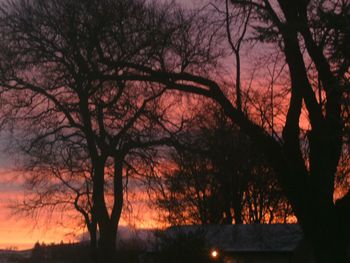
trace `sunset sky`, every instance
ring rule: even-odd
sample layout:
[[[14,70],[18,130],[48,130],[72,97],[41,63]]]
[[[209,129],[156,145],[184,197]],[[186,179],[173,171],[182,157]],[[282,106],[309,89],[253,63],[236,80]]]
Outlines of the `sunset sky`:
[[[55,211],[48,217],[48,213],[43,212],[43,213],[34,218],[26,217],[19,213],[14,213],[15,211],[11,207],[16,207],[15,204],[20,203],[26,198],[24,186],[20,183],[24,180],[20,173],[16,169],[16,165],[21,165],[20,161],[16,160],[16,156],[7,149],[8,145],[11,140],[7,132],[0,130],[0,249],[15,249],[22,250],[32,248],[36,242],[54,243],[65,242],[74,242],[81,241],[86,235],[86,229],[80,220],[81,220],[80,214],[75,210],[72,204],[71,210],[63,211]],[[253,122],[263,127],[265,137],[261,136],[257,138],[265,138],[267,132],[274,139],[282,134],[281,132],[285,123],[285,118],[289,103],[290,95],[290,85],[289,74],[283,54],[273,45],[267,44],[262,52],[260,47],[253,50],[258,50],[256,51],[252,51],[256,46],[249,45],[249,42],[241,51],[242,65],[242,73],[240,82],[243,90],[245,92],[243,101],[248,110],[247,111],[250,119],[248,121],[253,123]],[[165,226],[165,223],[161,223],[160,215],[159,211],[151,206],[150,197],[145,190],[135,183],[135,187],[131,182],[131,185],[127,192],[127,197],[130,202],[124,202],[125,207],[122,213],[122,217],[118,227],[134,229],[146,229],[161,228]],[[218,67],[218,72],[213,73],[214,79],[226,94],[228,99],[234,101],[232,90],[235,82],[234,69],[234,60],[232,57],[228,57],[221,61],[224,66],[223,68]],[[182,97],[179,101],[173,104],[166,100],[174,108],[169,115],[169,119],[172,121],[177,118],[182,120],[185,112],[192,115],[194,111],[190,111],[188,107],[196,107],[190,103],[192,103],[191,99],[192,99],[203,108],[204,100],[200,100],[197,96],[191,97],[188,98],[190,106],[181,101]],[[87,181],[85,176],[84,184],[79,185],[79,190],[76,190],[74,185],[72,182],[74,178],[70,177],[69,181],[73,186],[61,195],[61,198],[71,197],[71,195],[66,192],[72,191],[76,196],[76,204],[81,201],[80,197],[86,195],[86,198],[90,198],[91,189],[96,189],[89,186],[90,181]],[[304,130],[309,130],[310,123],[306,111],[303,112],[299,120],[299,126]],[[177,2],[184,4],[187,6],[193,5],[197,6],[204,5],[206,1],[200,0],[178,0]],[[169,172],[171,168],[170,161],[165,158],[158,162],[165,166],[167,172]],[[103,200],[103,198],[108,194],[103,195],[105,185],[101,184],[101,191],[96,191],[93,193],[102,193],[99,199],[94,199],[96,207],[98,202],[95,200]],[[121,169],[119,169],[121,177],[126,169],[123,162],[121,162]],[[160,176],[164,176],[165,173],[157,166],[155,166],[155,170],[159,169],[160,173],[154,173]],[[98,93],[98,100],[104,96],[108,98],[108,93]],[[100,107],[96,106],[99,119],[100,115],[104,116],[103,107],[101,113],[99,112]],[[102,153],[105,148],[104,144],[101,143],[98,148]],[[113,118],[111,123],[120,121],[120,117]],[[18,132],[18,130],[25,130],[24,126],[20,126],[14,133]],[[113,157],[115,161],[120,155],[114,154],[116,155],[107,155]],[[191,209],[187,205],[183,205],[186,211]],[[324,95],[320,94],[318,98],[321,102]],[[69,104],[70,98],[66,98],[64,102],[65,103]],[[46,154],[45,157],[50,157],[55,156],[54,154]],[[226,169],[224,175],[228,174],[231,171],[238,168],[234,168],[228,172]],[[87,99],[86,107],[89,112],[89,102]],[[218,199],[214,199],[214,206],[217,206]],[[86,167],[81,162],[77,167]],[[270,180],[267,188],[272,189]],[[71,160],[71,156],[80,156],[73,153],[68,159]],[[47,195],[51,199],[48,201],[52,203],[52,195]],[[2,5],[6,0],[0,0],[0,5]],[[29,122],[28,126],[34,126],[33,122]],[[110,204],[107,199],[107,204],[109,205],[106,210],[110,209]],[[103,124],[104,120],[102,120],[97,122],[101,127],[100,122]],[[291,168],[290,163],[283,167]],[[174,199],[180,204],[178,196]],[[116,74],[119,75],[119,71],[121,71],[123,76],[123,70],[118,70]],[[103,170],[104,166],[101,166],[102,175],[104,176]],[[119,182],[123,183],[119,184],[124,187],[122,178]],[[239,116],[243,116],[243,108],[241,111]],[[78,118],[85,119],[82,116],[77,114]],[[103,129],[99,128],[99,132],[103,134]],[[84,189],[84,194],[80,194],[81,189]],[[23,137],[18,138],[18,140],[24,141]],[[117,188],[114,184],[114,189],[122,189],[122,187]],[[301,190],[302,193],[308,193],[308,191]],[[43,173],[44,177],[47,178],[47,173]],[[238,154],[236,152],[233,158],[236,158]],[[150,157],[155,160],[155,154]],[[102,213],[96,213],[96,218]],[[4,21],[11,21],[8,17]],[[231,182],[232,185],[236,184],[236,181]],[[189,188],[185,188],[184,192],[187,192]],[[301,139],[300,142],[305,142],[305,139]],[[88,173],[86,168],[83,174]],[[45,186],[41,189],[50,189]],[[226,154],[225,159],[225,163],[228,158]],[[232,106],[237,110],[238,106]],[[276,151],[273,151],[274,155],[276,157]],[[271,204],[265,207],[271,208]],[[38,100],[32,99],[35,103]],[[42,12],[38,14],[42,17]],[[122,43],[127,43],[124,39]],[[91,75],[86,75],[89,79]],[[171,95],[171,99],[176,95]],[[27,132],[31,134],[36,134],[34,131],[33,133]],[[219,152],[222,152],[222,148],[220,148]],[[92,154],[87,157],[92,158]],[[288,203],[288,201],[284,201],[284,204]],[[113,221],[114,226],[117,221]],[[229,206],[228,212],[231,213]],[[220,215],[224,214],[221,210]],[[239,215],[238,214],[235,210],[235,215]],[[46,125],[51,128],[52,125]],[[141,178],[143,179],[144,173],[143,173]],[[340,195],[338,190],[336,194]],[[105,205],[103,201],[99,202]],[[35,72],[35,67],[34,70],[29,72]],[[185,84],[190,81],[186,80]],[[92,181],[97,185],[95,180]],[[73,198],[68,201],[72,202]],[[316,83],[312,83],[312,85],[316,85]],[[153,133],[149,133],[155,137]],[[115,147],[115,143],[111,145]],[[262,175],[258,171],[257,174]],[[101,175],[97,173],[93,175]],[[107,177],[99,177],[103,179]],[[62,177],[60,182],[62,185]],[[304,190],[308,188],[300,188]],[[57,167],[56,162],[54,167]],[[225,186],[225,183],[220,184]],[[65,96],[67,94],[62,92]],[[84,95],[83,98],[88,97]],[[89,148],[90,152],[91,154],[91,148]],[[300,191],[296,193],[299,195]],[[275,218],[271,216],[270,219]],[[113,67],[113,73],[115,70]],[[238,102],[236,105],[240,105]],[[90,136],[89,138],[95,138]],[[200,149],[202,146],[198,146]],[[286,148],[280,148],[284,150]],[[290,174],[288,172],[284,174]],[[239,222],[235,220],[234,222]],[[129,125],[133,126],[134,124]],[[107,225],[111,226],[112,224]]]
[[[8,154],[4,146],[0,153],[0,219],[0,249],[15,247],[19,249],[27,249],[33,247],[34,243],[38,241],[48,243],[55,242],[57,243],[62,241],[66,242],[78,240],[85,229],[77,228],[74,222],[69,223],[66,218],[64,219],[65,225],[61,225],[62,221],[58,213],[49,223],[44,217],[39,221],[28,218],[24,218],[18,215],[11,215],[12,211],[7,207],[12,203],[18,201],[23,200],[24,196],[24,190],[19,183],[15,181],[16,175],[13,169],[15,167],[13,158]],[[134,199],[137,194],[137,201],[133,203],[133,207],[132,212],[124,209],[120,225],[125,226],[129,225],[133,227],[142,228],[153,228],[159,226],[158,216],[157,211],[153,210],[147,206],[147,202],[148,198],[147,194],[142,194],[140,192],[130,194]],[[4,138],[0,139],[0,145],[5,146]],[[264,85],[261,80],[257,80],[256,85]],[[250,76],[246,76],[246,82]],[[73,230],[75,234],[72,234]]]
[[[32,248],[36,241],[48,243],[54,242],[58,243],[62,241],[67,242],[72,242],[81,240],[86,230],[77,225],[78,220],[76,219],[78,215],[75,211],[67,211],[63,214],[68,216],[62,218],[62,214],[58,212],[53,215],[49,222],[46,216],[42,215],[39,219],[25,218],[20,215],[13,214],[13,210],[10,208],[11,204],[22,201],[25,196],[24,190],[19,181],[19,178],[14,170],[15,166],[7,153],[6,146],[0,152],[0,249],[16,248],[20,250],[25,249]],[[157,212],[147,206],[147,202],[149,198],[147,194],[136,191],[131,191],[128,195],[132,201],[133,205],[132,209],[124,209],[122,218],[120,224],[123,227],[147,229],[151,228],[160,227]]]
[[[8,207],[15,202],[22,200],[24,193],[23,189],[17,181],[18,179],[13,171],[14,166],[13,162],[6,153],[7,152],[4,146],[4,144],[0,154],[0,231],[0,249],[5,249],[11,247],[16,247],[19,249],[25,249],[33,247],[33,244],[38,241],[51,242],[60,242],[61,240],[70,241],[73,237],[66,236],[70,230],[56,224],[53,228],[43,220],[39,221],[27,218],[22,218],[18,215],[13,215],[13,211]]]
[[[14,215],[10,207],[13,202],[22,200],[25,195],[22,187],[18,184],[14,182],[16,176],[4,162],[1,163],[3,167],[0,171],[0,245],[0,249],[6,249],[16,247],[18,250],[32,248],[36,241],[48,243],[54,242],[58,243],[62,241],[67,242],[80,241],[85,230],[78,226],[76,218],[77,214],[75,211],[67,211],[68,217],[62,218],[62,214],[58,212],[52,216],[49,222],[45,216],[38,219],[24,218],[19,215]],[[121,220],[120,226],[124,227],[146,229],[160,227],[156,212],[147,206],[147,194],[131,192],[130,199],[138,199],[133,201],[132,211],[125,209],[123,218]],[[72,222],[69,221],[71,217]]]

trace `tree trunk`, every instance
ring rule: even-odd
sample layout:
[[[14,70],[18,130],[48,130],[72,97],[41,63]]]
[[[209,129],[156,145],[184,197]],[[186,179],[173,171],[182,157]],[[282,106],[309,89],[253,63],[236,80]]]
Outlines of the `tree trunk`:
[[[334,206],[327,209],[324,208],[320,211],[317,212],[318,216],[315,216],[316,212],[310,212],[307,216],[310,218],[302,223],[301,223],[306,239],[309,243],[313,252],[316,262],[321,263],[331,262],[348,263],[350,262],[349,256],[347,254],[347,245],[345,232],[345,226],[339,221],[339,217],[337,215],[335,207]],[[311,210],[316,209],[317,204],[310,209]],[[314,200],[315,203],[321,203],[320,201]]]
[[[102,158],[94,163],[93,188],[93,210],[95,217],[97,223],[99,228],[99,232],[98,249],[97,248],[98,256],[98,263],[110,263],[114,262],[115,254],[116,226],[112,226],[110,222],[110,217],[106,205],[104,195],[104,178],[105,158]]]
[[[104,203],[103,216],[98,221],[99,228],[100,232],[100,237],[98,243],[98,263],[112,263],[116,262],[116,247],[117,231],[123,205],[123,180],[122,182],[124,156],[118,155],[114,158],[114,187],[113,185],[114,199],[113,208],[109,217],[105,203]]]
[[[304,60],[298,38],[298,32],[301,28],[308,27],[306,12],[306,2],[295,3],[287,1],[278,1],[286,18],[286,24],[280,28],[284,43],[284,51],[289,68],[292,85],[292,96],[285,128],[283,132],[284,146],[284,153],[290,170],[292,171],[285,182],[284,188],[302,227],[306,238],[311,245],[315,259],[318,263],[331,262],[337,262],[342,263],[349,262],[344,234],[344,228],[333,204],[334,180],[341,151],[341,129],[339,88],[332,74],[328,63],[322,52],[311,37],[307,35],[305,30],[302,31],[308,52],[317,69],[319,76],[322,80],[327,94],[326,110],[325,115],[317,101],[316,96],[309,81]],[[299,121],[301,106],[301,97],[308,112],[311,128],[308,138],[309,142],[309,169],[305,164],[301,152],[299,137]],[[299,19],[299,24],[294,23]]]
[[[79,93],[80,101],[79,101],[84,125],[88,147],[91,159],[93,170],[93,190],[92,197],[93,203],[92,212],[99,229],[99,235],[100,235],[97,246],[97,263],[110,263],[114,262],[115,258],[116,232],[117,226],[111,224],[109,214],[105,200],[105,177],[104,171],[108,155],[104,152],[99,153],[99,151],[95,139],[94,133],[92,129],[92,123],[88,103],[88,98],[86,93]]]
[[[90,236],[90,250],[91,260],[93,263],[97,263],[98,261],[98,254],[97,247],[98,249],[97,238],[97,224],[96,222],[92,222],[88,225],[88,229]]]
[[[117,227],[109,222],[106,222],[99,224],[100,228],[100,237],[98,243],[98,262],[101,263],[115,263],[116,261],[116,244],[117,230],[116,232]]]

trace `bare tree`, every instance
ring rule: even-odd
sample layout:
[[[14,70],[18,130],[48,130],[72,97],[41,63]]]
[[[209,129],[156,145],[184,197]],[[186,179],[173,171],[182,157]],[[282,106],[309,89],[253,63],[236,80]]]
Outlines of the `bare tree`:
[[[161,97],[165,90],[162,86],[146,82],[139,76],[122,79],[105,79],[104,74],[122,75],[129,71],[127,65],[123,65],[125,59],[141,64],[158,57],[170,34],[178,29],[179,25],[186,26],[182,20],[180,24],[165,23],[170,15],[166,5],[157,6],[140,1],[38,1],[7,2],[1,9],[1,36],[5,38],[2,44],[1,83],[3,95],[6,101],[3,105],[3,115],[7,122],[17,127],[16,134],[21,136],[21,149],[31,156],[31,166],[38,171],[45,168],[52,169],[52,165],[60,164],[59,168],[49,171],[54,174],[54,180],[59,181],[57,187],[64,188],[55,193],[71,191],[70,204],[74,199],[74,207],[84,215],[86,221],[93,224],[97,223],[100,236],[98,243],[99,255],[98,262],[107,262],[114,259],[117,229],[123,205],[123,182],[128,158],[146,156],[158,146],[167,142],[172,133],[179,129],[174,120],[169,121],[167,114],[170,109]],[[80,147],[73,155],[83,155],[87,164],[91,165],[91,178],[81,180],[77,173],[68,169],[65,163],[56,163],[51,157],[59,152],[61,146],[65,152],[72,150],[72,145]],[[111,163],[113,174],[111,181],[112,203],[107,202],[105,189],[109,181],[106,175],[106,169]],[[106,58],[110,57],[122,62],[118,67],[111,63]],[[80,203],[84,196],[87,207],[82,208]],[[87,191],[80,192],[87,184],[92,186]],[[44,180],[38,180],[39,186],[45,193],[44,185],[39,184]],[[64,169],[69,170],[65,178]],[[67,162],[73,161],[67,155]]]
[[[333,13],[337,9],[341,12],[347,12],[348,3],[335,4],[328,0],[327,5],[321,5],[317,2],[312,2],[318,9],[308,1],[293,2],[280,0],[273,5],[268,1],[231,1],[240,5],[252,6],[261,24],[257,26],[258,32],[263,32],[264,36],[280,42],[289,69],[291,84],[291,90],[289,107],[282,134],[282,140],[277,140],[239,111],[231,102],[215,82],[201,77],[183,73],[162,73],[172,81],[168,84],[169,88],[191,92],[212,98],[222,106],[226,114],[256,141],[264,150],[279,177],[281,183],[290,201],[307,238],[312,243],[317,262],[327,262],[331,261],[348,262],[347,249],[346,224],[339,224],[343,215],[338,213],[333,201],[334,179],[341,151],[342,139],[341,98],[344,86],[339,80],[338,72],[331,70],[333,65],[330,59],[323,51],[328,48],[333,51],[335,47],[322,45],[314,38],[310,24],[315,17],[310,13],[326,9]],[[325,106],[323,110],[317,101],[317,95],[313,89],[308,78],[299,35],[303,38],[306,49],[322,83],[322,89],[325,93]],[[300,128],[299,124],[303,103],[309,118],[310,128],[308,133],[309,149],[308,164],[305,163],[300,146]]]
[[[176,150],[170,154],[171,159],[170,163],[176,166],[171,171],[167,171],[156,180],[154,189],[158,198],[156,202],[158,206],[165,214],[165,219],[171,224],[197,223],[201,224],[264,223],[286,222],[293,217],[293,213],[278,184],[274,173],[261,152],[257,151],[252,142],[216,107],[208,103],[196,115],[183,135],[179,135]]]
[[[92,262],[96,262],[97,252],[97,223],[93,211],[92,190],[93,186],[92,181],[92,168],[85,150],[81,149],[80,145],[70,142],[68,138],[65,142],[52,142],[55,147],[51,147],[49,152],[42,149],[47,145],[43,142],[39,144],[39,149],[35,146],[29,151],[30,155],[24,154],[22,163],[18,165],[23,175],[25,194],[23,201],[18,202],[12,207],[16,214],[38,219],[43,213],[50,217],[58,213],[65,219],[68,210],[71,215],[71,211],[75,209],[80,216],[76,224],[85,226],[88,231],[90,238],[90,249]],[[71,217],[68,221],[72,224],[75,220]],[[18,143],[23,146],[23,141]],[[108,188],[105,192],[111,192]]]
[[[231,103],[230,97],[226,95],[217,83],[209,78],[193,74],[194,72],[182,70],[165,71],[160,68],[154,68],[146,66],[128,65],[144,77],[163,84],[169,89],[183,91],[211,98],[220,104],[226,114],[238,125],[263,149],[272,165],[300,223],[308,240],[312,245],[316,260],[320,262],[348,262],[346,230],[347,226],[342,219],[344,215],[333,202],[334,180],[341,152],[342,140],[341,96],[344,92],[344,85],[340,79],[345,76],[339,75],[339,71],[332,70],[334,65],[326,50],[332,52],[337,48],[331,43],[324,45],[314,38],[312,23],[320,17],[320,12],[333,12],[348,13],[348,3],[343,1],[338,3],[330,1],[301,1],[295,2],[279,0],[272,5],[268,0],[261,1],[232,1],[233,3],[252,7],[257,24],[255,30],[262,40],[274,41],[280,46],[288,66],[290,78],[290,100],[281,138],[276,138],[254,122]],[[307,74],[306,59],[303,55],[303,47],[307,53],[310,60],[315,66],[316,71],[321,81],[325,98],[324,107],[320,107],[316,92],[313,88]],[[306,111],[310,127],[308,134],[308,157],[306,162],[302,153],[300,139],[300,119],[302,110]]]

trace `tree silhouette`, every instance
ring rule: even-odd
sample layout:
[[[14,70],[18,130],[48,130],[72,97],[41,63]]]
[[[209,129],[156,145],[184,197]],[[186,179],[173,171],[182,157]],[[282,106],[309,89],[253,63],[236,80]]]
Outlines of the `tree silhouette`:
[[[106,55],[118,60],[132,60],[138,63],[150,60],[167,40],[167,35],[179,26],[164,23],[167,16],[167,6],[146,5],[143,1],[54,1],[19,1],[6,3],[1,9],[1,36],[5,38],[2,43],[1,84],[3,93],[6,98],[2,113],[5,121],[17,128],[16,132],[21,136],[21,150],[29,154],[30,168],[37,170],[58,165],[55,178],[57,184],[50,193],[58,194],[57,188],[73,191],[74,206],[86,217],[85,212],[91,212],[90,221],[93,225],[97,222],[100,237],[98,242],[99,262],[113,261],[116,242],[117,229],[123,205],[123,177],[127,176],[127,170],[133,168],[128,160],[145,158],[156,153],[155,147],[166,143],[174,132],[182,126],[168,120],[167,113],[170,109],[160,97],[165,91],[164,87],[140,81],[139,77],[120,80],[109,80],[104,78],[104,74],[124,74],[129,70],[123,65],[116,67],[105,60]],[[91,166],[90,178],[81,180],[77,175],[79,171],[72,171],[77,165],[67,166],[62,158],[69,162],[76,161],[85,161],[85,165]],[[91,195],[91,204],[86,211],[76,201],[87,194]],[[112,201],[108,202],[105,189],[111,189]],[[92,187],[83,194],[79,191],[85,188],[87,181]],[[112,177],[108,178],[105,171],[112,166]],[[47,195],[48,191],[40,180],[39,186]],[[63,178],[64,169],[68,170],[68,177]],[[134,19],[136,15],[143,23]],[[69,151],[75,159],[70,159]],[[160,109],[160,104],[166,108]]]
[[[345,15],[348,11],[348,5],[345,1],[333,5],[332,1],[325,1],[329,5],[312,1],[303,1],[293,2],[280,0],[273,5],[268,1],[231,1],[238,5],[252,6],[259,24],[255,28],[263,40],[277,41],[280,45],[286,60],[289,69],[291,85],[290,101],[281,140],[269,135],[266,131],[250,120],[248,116],[235,106],[220,88],[216,82],[202,77],[182,72],[171,73],[162,71],[162,77],[167,78],[168,82],[163,81],[169,88],[198,94],[214,99],[219,103],[227,115],[248,134],[263,149],[277,174],[287,196],[290,201],[307,238],[311,242],[317,262],[327,262],[331,261],[348,262],[347,249],[346,224],[341,224],[343,215],[333,202],[334,180],[341,152],[342,140],[341,97],[344,91],[344,75],[339,75],[339,71],[331,70],[334,65],[329,57],[324,53],[325,49],[333,50],[337,47],[326,45],[324,46],[314,38],[312,25],[313,19],[319,17],[318,11],[326,9],[333,13],[337,10]],[[317,94],[311,85],[308,76],[299,36],[301,36],[310,60],[315,65],[315,69],[321,81],[325,98],[324,107],[320,106],[321,102],[317,102]],[[308,133],[308,143],[309,155],[306,163],[303,157],[300,141],[300,118],[303,106],[308,115],[310,126]],[[158,71],[149,74],[161,75]]]
[[[204,96],[215,100],[223,109],[225,114],[229,117],[263,149],[275,171],[283,188],[304,231],[306,238],[310,241],[317,261],[322,262],[348,262],[347,250],[346,225],[338,222],[344,222],[343,215],[333,202],[334,180],[342,148],[343,128],[341,114],[341,100],[347,80],[345,75],[338,75],[342,72],[331,70],[335,65],[325,51],[337,49],[330,44],[323,45],[314,37],[312,23],[316,18],[320,17],[319,10],[328,10],[346,14],[348,10],[348,3],[343,1],[333,4],[333,2],[302,1],[294,2],[280,0],[272,5],[268,0],[263,1],[231,1],[235,4],[252,7],[257,24],[253,24],[255,31],[260,40],[276,42],[282,50],[289,70],[290,86],[290,99],[281,138],[273,136],[250,119],[248,115],[235,106],[216,81],[187,69],[170,70],[146,65],[139,66],[132,63],[128,64],[132,68],[143,77],[164,85],[170,90],[177,90]],[[300,121],[302,110],[306,111],[310,127],[307,134],[308,148],[308,157],[306,161],[302,152],[300,137]],[[325,99],[321,102],[317,98],[318,93],[313,88],[309,79],[306,59],[313,63],[321,84],[322,93]],[[302,52],[304,44],[309,57],[304,57]],[[128,77],[124,75],[117,78]]]
[[[165,218],[171,225],[188,224],[223,224],[287,222],[293,214],[289,205],[283,194],[272,169],[261,152],[257,151],[250,139],[245,135],[216,107],[207,103],[195,116],[182,135],[178,135],[178,141],[175,152],[170,153],[172,167],[171,172],[166,170],[164,175],[157,177],[153,188],[157,196],[156,204],[165,214]]]

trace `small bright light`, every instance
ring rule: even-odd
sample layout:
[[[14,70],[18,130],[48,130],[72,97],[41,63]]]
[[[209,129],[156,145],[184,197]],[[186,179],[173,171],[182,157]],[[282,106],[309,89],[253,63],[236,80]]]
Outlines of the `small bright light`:
[[[217,250],[213,250],[211,251],[211,255],[213,258],[217,258],[218,256],[219,255]]]

